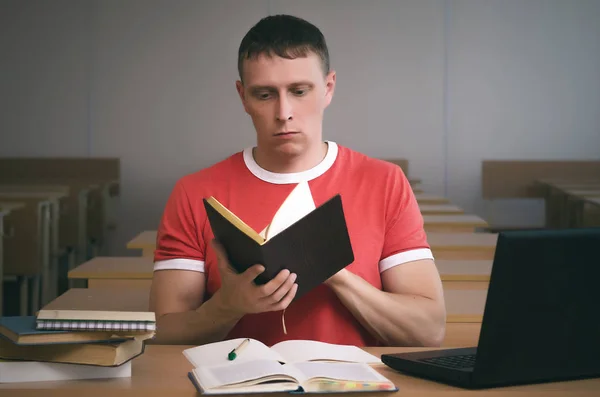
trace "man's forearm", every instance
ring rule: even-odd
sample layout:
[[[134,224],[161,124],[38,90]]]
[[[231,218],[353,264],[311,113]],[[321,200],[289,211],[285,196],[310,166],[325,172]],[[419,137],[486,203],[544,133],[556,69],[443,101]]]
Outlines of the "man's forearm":
[[[189,344],[198,345],[220,341],[224,339],[229,332],[243,315],[223,310],[218,299],[218,292],[212,298],[204,302],[198,309],[191,311],[165,314],[157,319],[157,329],[155,343],[168,344]]]
[[[444,336],[445,328],[445,310],[434,300],[419,296],[393,294],[379,290],[360,277],[348,271],[344,271],[342,276],[329,284],[340,300],[366,329],[379,340],[383,343],[390,346],[436,346],[440,344]]]

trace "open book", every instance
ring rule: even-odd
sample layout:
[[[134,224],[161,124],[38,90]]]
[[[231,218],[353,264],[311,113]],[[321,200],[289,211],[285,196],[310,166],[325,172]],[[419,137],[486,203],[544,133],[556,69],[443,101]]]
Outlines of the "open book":
[[[222,394],[284,392],[311,393],[322,392],[369,391],[393,391],[398,390],[395,385],[373,368],[369,364],[381,364],[381,359],[355,346],[338,345],[306,340],[293,340],[281,342],[269,348],[259,341],[252,339],[233,361],[229,359],[228,354],[243,342],[243,338],[204,345],[184,350],[183,355],[195,366],[188,376],[202,394]]]
[[[341,196],[337,195],[315,208],[308,185],[304,182],[299,184],[287,198],[276,213],[270,224],[260,233],[253,229],[213,197],[205,198],[203,201],[213,233],[227,253],[229,261],[234,269],[240,273],[255,264],[262,264],[266,270],[254,280],[258,284],[265,284],[285,268],[297,275],[298,290],[295,297],[297,299],[354,261],[354,256],[348,232],[343,209]]]

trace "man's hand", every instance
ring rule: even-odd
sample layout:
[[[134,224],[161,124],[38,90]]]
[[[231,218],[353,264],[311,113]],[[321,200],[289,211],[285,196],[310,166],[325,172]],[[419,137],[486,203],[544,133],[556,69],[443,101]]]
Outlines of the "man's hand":
[[[283,310],[291,303],[297,291],[296,274],[292,274],[287,270],[283,270],[275,277],[264,285],[257,285],[252,281],[264,271],[264,267],[258,263],[239,275],[230,265],[223,247],[214,239],[211,243],[217,255],[219,272],[221,277],[221,287],[214,297],[218,299],[222,309],[236,315],[242,315],[250,313],[257,313]]]

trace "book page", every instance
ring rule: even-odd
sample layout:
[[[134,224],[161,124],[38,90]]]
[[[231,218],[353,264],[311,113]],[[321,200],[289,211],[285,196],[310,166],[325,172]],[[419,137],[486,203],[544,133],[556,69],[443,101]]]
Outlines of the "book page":
[[[284,341],[274,345],[270,348],[276,352],[288,362],[319,361],[330,361],[355,362],[373,364],[382,364],[381,359],[355,346],[349,345],[339,345],[316,341],[302,340],[291,340]]]
[[[367,364],[361,363],[342,363],[320,362],[300,362],[292,364],[285,364],[292,366],[302,373],[305,379],[318,378],[323,378],[347,381],[360,382],[388,382],[389,380],[381,375]]]
[[[295,187],[285,200],[276,213],[271,223],[264,232],[267,240],[273,237],[312,211],[316,208],[308,182],[301,182]]]
[[[230,365],[204,366],[199,367],[194,370],[203,387],[211,389],[221,387],[237,387],[248,386],[266,381],[274,381],[279,380],[283,382],[297,383],[297,380],[292,375],[288,373],[287,368],[275,361],[265,360],[257,360],[253,361],[247,361]]]
[[[196,367],[205,366],[214,366],[223,364],[227,364],[231,365],[243,362],[265,359],[276,362],[284,360],[280,355],[258,340],[250,339],[250,341],[234,360],[230,361],[228,358],[229,353],[240,345],[246,338],[237,338],[203,345],[187,349],[183,351],[184,356]]]

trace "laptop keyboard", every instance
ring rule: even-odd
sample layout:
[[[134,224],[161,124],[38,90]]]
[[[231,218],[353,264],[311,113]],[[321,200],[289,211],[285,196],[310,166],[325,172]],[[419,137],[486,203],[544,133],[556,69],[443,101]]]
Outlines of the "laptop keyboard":
[[[476,354],[470,354],[468,355],[460,355],[452,356],[436,357],[424,359],[420,360],[420,361],[442,366],[453,368],[470,368],[474,367]]]

